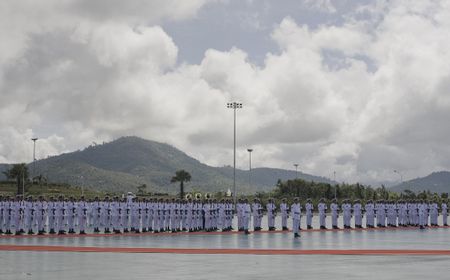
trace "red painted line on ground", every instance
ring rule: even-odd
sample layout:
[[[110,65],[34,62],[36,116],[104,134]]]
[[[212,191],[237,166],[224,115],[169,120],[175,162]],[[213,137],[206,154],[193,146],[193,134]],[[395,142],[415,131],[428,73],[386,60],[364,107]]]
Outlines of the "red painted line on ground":
[[[7,238],[71,238],[94,237],[98,237],[131,236],[135,237],[144,236],[171,236],[194,235],[220,235],[241,234],[245,234],[242,232],[234,231],[220,232],[222,231],[212,232],[201,232],[179,232],[173,233],[167,232],[157,233],[149,232],[136,234],[136,233],[107,234],[103,233],[91,233],[83,235],[76,234],[72,234],[58,235],[59,234],[52,235],[48,234],[44,235],[0,235],[0,239]],[[300,231],[305,233],[309,232],[338,232],[345,231],[343,232],[358,231],[386,231],[409,230],[419,230],[419,227],[388,227],[384,228],[368,228],[336,229],[318,229],[302,230]],[[273,231],[264,230],[262,231],[253,231],[252,234],[267,234],[286,233],[290,233],[291,230],[287,231],[283,231],[279,230]],[[435,226],[426,228],[429,229],[450,228],[450,226]]]
[[[341,250],[308,250],[286,249],[230,249],[184,248],[135,248],[101,247],[78,247],[56,246],[43,246],[21,245],[0,245],[0,251],[25,251],[48,252],[91,252],[114,253],[149,253],[172,254],[207,254],[236,255],[371,255],[373,256],[377,255],[392,256],[396,255],[401,256],[407,255],[428,256],[443,255],[450,256],[450,250],[383,250],[371,249]]]

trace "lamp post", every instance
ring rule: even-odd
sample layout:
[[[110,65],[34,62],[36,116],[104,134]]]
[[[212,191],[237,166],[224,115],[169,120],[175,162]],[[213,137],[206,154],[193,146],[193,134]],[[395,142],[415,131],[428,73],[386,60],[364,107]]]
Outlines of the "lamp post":
[[[247,150],[249,153],[249,188],[251,188],[251,172],[252,168],[251,163],[251,154],[253,150],[254,149],[247,149]]]
[[[32,178],[32,182],[33,184],[33,180],[36,175],[35,175],[36,159],[35,153],[36,147],[36,141],[39,139],[35,137],[35,138],[30,139],[33,141],[33,173],[31,177]]]
[[[399,174],[400,178],[400,181],[402,185],[403,183],[403,175],[400,171],[396,170],[395,170],[392,172]]]
[[[335,199],[337,199],[337,191],[336,176],[336,171],[333,171],[333,175],[334,177],[333,181],[335,182]]]
[[[298,179],[298,166],[300,165],[296,163],[292,165],[295,167],[296,173],[296,179]]]
[[[236,110],[242,108],[242,103],[232,102],[228,103],[227,104],[227,108],[232,109],[233,109],[234,117],[234,144],[233,163],[233,192],[234,204],[236,204],[237,197],[236,188]]]

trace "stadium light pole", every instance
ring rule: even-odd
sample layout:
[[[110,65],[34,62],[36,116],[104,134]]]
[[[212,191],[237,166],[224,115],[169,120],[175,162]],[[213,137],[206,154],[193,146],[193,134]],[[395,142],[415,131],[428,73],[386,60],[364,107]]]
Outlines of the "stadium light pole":
[[[403,174],[399,171],[398,170],[394,170],[393,172],[399,174],[400,178],[401,184],[403,183]]]
[[[333,171],[333,175],[334,177],[333,181],[335,182],[335,199],[337,199],[337,191],[336,176],[336,171]]]
[[[295,167],[296,173],[296,179],[298,179],[298,166],[300,165],[296,163],[292,165]]]
[[[253,149],[247,149],[247,150],[249,153],[249,188],[251,188],[251,172],[252,168],[251,161],[251,154],[253,151]]]
[[[35,152],[36,148],[36,141],[39,139],[35,137],[35,138],[30,139],[33,141],[33,168],[32,181],[33,183],[33,179],[35,176],[36,160]]]
[[[234,203],[235,205],[237,200],[236,185],[236,110],[242,108],[242,103],[233,102],[229,102],[228,104],[227,102],[227,108],[232,109],[233,109],[234,117],[234,144],[233,163],[233,193]]]

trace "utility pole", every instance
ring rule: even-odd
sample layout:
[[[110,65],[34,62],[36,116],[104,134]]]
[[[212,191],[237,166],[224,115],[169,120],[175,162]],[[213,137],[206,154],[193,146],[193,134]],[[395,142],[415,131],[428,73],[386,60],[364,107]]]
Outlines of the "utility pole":
[[[33,141],[33,172],[31,178],[32,178],[32,182],[33,184],[33,180],[36,175],[35,173],[36,165],[36,158],[35,154],[36,146],[36,141],[39,139],[35,137],[35,138],[30,139]]]
[[[254,149],[247,149],[247,150],[249,153],[249,190],[251,187],[251,173],[252,169],[251,160],[251,154],[253,150]]]
[[[333,180],[335,183],[335,199],[337,199],[337,188],[336,175],[336,171],[333,171],[334,179]]]
[[[232,102],[231,103],[227,103],[227,108],[232,109],[233,109],[234,113],[234,147],[233,152],[234,150],[233,157],[233,193],[234,203],[235,205],[237,200],[236,183],[236,110],[242,108],[242,103]]]

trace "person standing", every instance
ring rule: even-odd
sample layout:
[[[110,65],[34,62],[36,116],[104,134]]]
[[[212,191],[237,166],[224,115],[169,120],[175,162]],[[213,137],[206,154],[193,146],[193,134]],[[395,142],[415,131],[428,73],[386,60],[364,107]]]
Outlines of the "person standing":
[[[276,206],[273,199],[271,197],[268,201],[268,202],[266,205],[267,214],[268,222],[268,227],[269,231],[273,231],[276,230],[275,225],[276,207]]]
[[[46,233],[45,229],[45,225],[47,214],[47,201],[45,201],[43,196],[39,196],[38,200],[35,204],[35,210],[37,226],[38,235],[42,235]]]
[[[332,220],[332,228],[335,229],[339,229],[338,225],[339,211],[339,206],[336,199],[333,199],[331,205],[330,205]]]
[[[344,201],[342,206],[343,214],[343,218],[344,228],[347,229],[351,229],[352,207],[352,206],[349,200],[347,199],[345,200]]]
[[[356,200],[354,201],[353,210],[353,214],[355,218],[355,228],[362,228],[362,206],[360,200]]]
[[[439,211],[439,207],[436,201],[433,201],[430,205],[430,225],[433,226],[438,226],[438,219]]]
[[[287,231],[288,229],[287,225],[287,221],[289,216],[289,205],[288,207],[286,198],[283,198],[281,203],[280,206],[281,215],[282,221],[282,229],[283,231]]]
[[[375,214],[374,205],[372,200],[368,200],[364,208],[366,216],[366,227],[369,228],[374,228],[374,222]]]
[[[243,212],[243,228],[246,235],[250,234],[249,230],[249,226],[251,215],[251,208],[247,198],[246,200],[245,198],[242,208]]]
[[[448,208],[447,201],[443,200],[441,204],[441,215],[442,213],[443,226],[448,226],[448,221],[447,223],[448,217]]]
[[[296,238],[300,237],[299,231],[300,227],[301,210],[301,206],[299,202],[299,200],[297,197],[293,199],[295,200],[291,206],[290,213],[291,211],[292,218],[294,238]]]
[[[78,222],[79,234],[83,235],[86,234],[85,230],[87,223],[87,219],[89,211],[89,207],[87,202],[85,201],[85,197],[83,196],[81,196],[77,205],[77,214]]]
[[[308,197],[306,204],[305,203],[306,219],[307,229],[313,229],[312,224],[313,213],[314,207],[311,199],[309,198]]]
[[[27,231],[27,234],[31,235],[34,234],[33,228],[34,220],[34,215],[35,213],[33,197],[31,196],[29,196],[27,200],[27,201],[24,202],[24,223],[25,223],[24,227]]]
[[[322,198],[319,200],[318,209],[319,213],[319,217],[320,229],[327,229],[326,224],[326,218],[327,206],[324,198]]]

